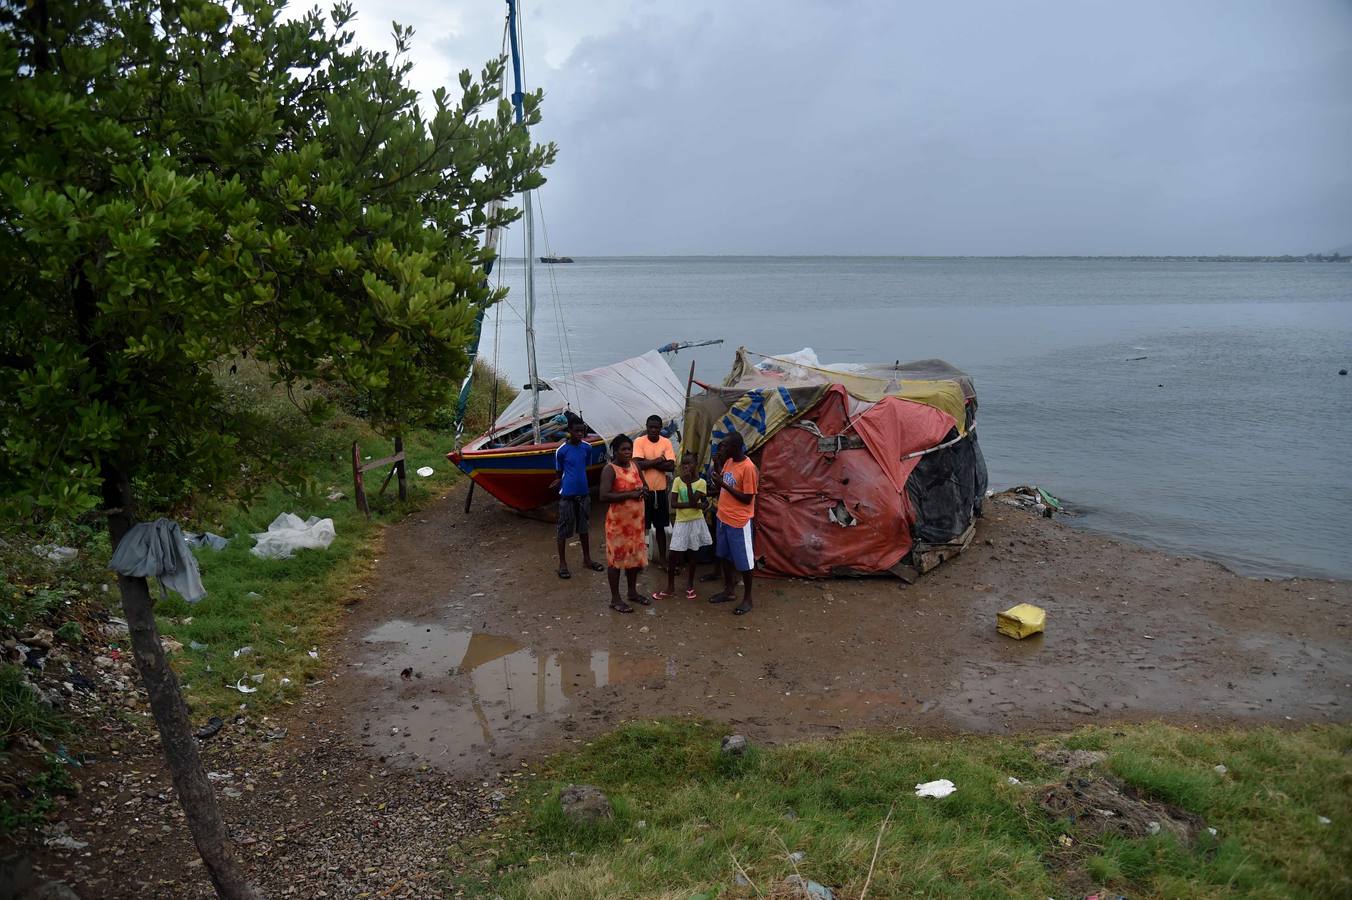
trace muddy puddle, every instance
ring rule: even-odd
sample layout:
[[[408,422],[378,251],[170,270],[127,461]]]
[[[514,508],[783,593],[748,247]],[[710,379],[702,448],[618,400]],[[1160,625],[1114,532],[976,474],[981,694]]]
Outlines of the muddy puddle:
[[[440,625],[397,620],[381,624],[362,638],[369,652],[355,667],[361,675],[379,681],[378,701],[367,709],[362,729],[365,745],[392,762],[458,768],[462,758],[477,762],[537,736],[541,729],[573,713],[582,694],[615,685],[648,682],[658,686],[676,677],[677,667],[670,657],[615,653],[602,649],[543,652],[509,636],[446,628]]]

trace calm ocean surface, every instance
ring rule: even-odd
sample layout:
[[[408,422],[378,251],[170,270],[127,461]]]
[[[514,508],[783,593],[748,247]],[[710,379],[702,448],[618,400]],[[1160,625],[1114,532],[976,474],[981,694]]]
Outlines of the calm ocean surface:
[[[993,488],[1035,482],[1084,513],[1074,523],[1152,546],[1213,558],[1244,574],[1352,577],[1352,377],[1337,372],[1352,365],[1352,264],[1174,262],[1114,260],[845,258],[580,258],[572,265],[537,266],[537,342],[542,376],[563,370],[568,350],[575,370],[606,364],[676,340],[722,338],[725,345],[683,352],[671,361],[683,378],[693,358],[699,380],[722,380],[738,344],[771,354],[813,347],[824,363],[943,358],[974,376],[980,405],[979,430]],[[519,384],[525,382],[521,260],[502,266],[502,282],[513,289],[500,314],[498,365]],[[494,319],[489,317],[480,352],[493,359]]]

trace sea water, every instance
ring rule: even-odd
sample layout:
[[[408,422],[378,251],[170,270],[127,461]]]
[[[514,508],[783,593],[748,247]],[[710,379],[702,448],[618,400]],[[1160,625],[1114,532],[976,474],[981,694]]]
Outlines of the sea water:
[[[1069,521],[1151,546],[1213,558],[1246,575],[1352,577],[1352,377],[1337,374],[1352,365],[1352,264],[1216,262],[1108,259],[717,258],[580,258],[572,265],[537,265],[537,344],[541,375],[600,366],[678,340],[722,339],[725,344],[668,357],[683,382],[694,360],[696,380],[720,382],[738,345],[773,354],[813,347],[823,362],[886,362],[941,357],[974,376],[979,402],[978,429],[994,488],[1032,482],[1063,498],[1082,515]],[[522,304],[523,265],[506,259],[499,276],[511,295],[486,322],[481,352],[520,385],[526,381]]]

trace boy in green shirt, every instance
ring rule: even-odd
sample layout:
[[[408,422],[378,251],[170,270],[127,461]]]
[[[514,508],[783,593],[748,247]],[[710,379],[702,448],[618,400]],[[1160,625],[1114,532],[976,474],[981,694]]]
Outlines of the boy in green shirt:
[[[673,480],[670,492],[670,508],[675,511],[676,520],[671,535],[667,590],[653,593],[653,598],[659,600],[667,599],[674,595],[676,571],[683,555],[687,565],[687,599],[698,599],[694,586],[697,552],[713,543],[703,512],[709,505],[707,485],[704,479],[697,477],[694,454],[688,451],[682,455],[679,476]]]

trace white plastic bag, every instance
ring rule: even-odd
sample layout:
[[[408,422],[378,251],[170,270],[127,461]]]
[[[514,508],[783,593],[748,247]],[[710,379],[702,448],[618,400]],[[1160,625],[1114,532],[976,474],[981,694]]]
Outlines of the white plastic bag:
[[[303,521],[296,515],[289,513],[280,513],[268,527],[268,531],[251,535],[257,542],[251,551],[256,556],[267,559],[279,559],[288,558],[298,549],[323,549],[329,547],[336,535],[333,519],[312,517]]]
[[[953,793],[957,788],[952,781],[947,779],[941,779],[925,783],[917,784],[915,794],[918,797],[944,798]]]

